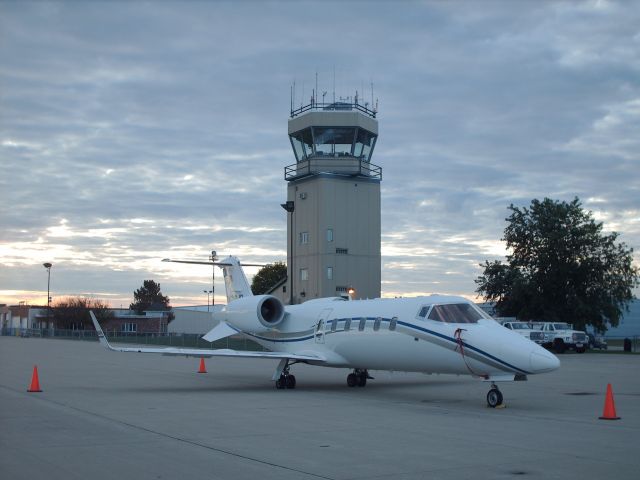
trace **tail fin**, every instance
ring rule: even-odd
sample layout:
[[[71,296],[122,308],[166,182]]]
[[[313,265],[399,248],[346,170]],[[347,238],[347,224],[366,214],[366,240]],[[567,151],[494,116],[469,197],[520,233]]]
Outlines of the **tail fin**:
[[[227,304],[236,299],[253,295],[250,286],[241,266],[239,259],[233,256],[230,256],[225,259],[220,261],[219,263],[223,271],[223,273],[227,298]]]

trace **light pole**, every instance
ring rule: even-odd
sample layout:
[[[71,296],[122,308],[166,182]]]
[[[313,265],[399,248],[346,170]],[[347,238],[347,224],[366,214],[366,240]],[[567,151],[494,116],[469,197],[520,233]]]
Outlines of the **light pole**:
[[[50,292],[50,273],[52,265],[52,263],[48,262],[47,262],[42,265],[47,269],[48,274],[47,291],[47,328],[49,328],[50,316],[50,299],[51,301]]]
[[[285,203],[281,204],[281,207],[287,211],[290,215],[290,251],[291,257],[289,261],[290,281],[290,305],[293,305],[294,301],[294,296],[293,292],[294,288],[294,280],[295,274],[293,262],[293,236],[294,232],[293,223],[293,213],[295,209],[294,201],[289,200]]]
[[[207,310],[209,313],[209,295],[213,293],[213,290],[204,290],[204,294],[205,292],[207,295]]]
[[[212,308],[215,304],[215,298],[214,294],[215,288],[215,263],[218,259],[216,250],[212,250],[209,258],[211,261],[213,265],[212,266],[212,291],[211,289],[212,297]]]

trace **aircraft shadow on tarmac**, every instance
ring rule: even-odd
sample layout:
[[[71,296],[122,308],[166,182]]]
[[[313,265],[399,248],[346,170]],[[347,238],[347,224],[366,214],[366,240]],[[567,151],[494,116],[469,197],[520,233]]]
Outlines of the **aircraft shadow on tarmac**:
[[[346,395],[370,396],[374,398],[381,398],[381,394],[385,396],[391,396],[401,399],[403,395],[409,400],[422,399],[431,392],[436,394],[442,387],[461,386],[470,386],[474,384],[464,379],[439,380],[435,382],[410,380],[404,381],[395,380],[391,382],[379,381],[370,381],[365,388],[354,387],[349,389],[345,382],[333,383],[310,380],[298,384],[295,389],[278,391],[274,386],[272,381],[259,382],[254,383],[249,379],[243,381],[235,377],[231,378],[227,377],[217,379],[211,376],[211,381],[197,385],[190,384],[159,386],[155,385],[143,386],[120,386],[113,384],[107,387],[98,387],[99,390],[115,392],[146,393],[174,393],[178,394],[183,392],[209,394],[214,393],[272,393],[276,395],[294,395],[298,392],[303,393],[332,393]],[[413,392],[406,391],[413,388]],[[91,387],[95,391],[97,387]],[[393,395],[397,392],[398,396]]]

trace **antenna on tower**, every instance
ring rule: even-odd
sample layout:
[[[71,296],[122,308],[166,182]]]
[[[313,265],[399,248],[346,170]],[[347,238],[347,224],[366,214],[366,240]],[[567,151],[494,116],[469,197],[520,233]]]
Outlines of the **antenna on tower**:
[[[318,73],[316,68],[315,80],[316,80],[315,84],[314,97],[314,99],[316,95],[317,97],[318,89]],[[316,100],[317,102],[317,99]]]
[[[373,84],[372,80],[370,84],[371,88],[371,103],[373,109],[374,101]]]
[[[333,67],[333,103],[335,104],[335,70],[335,64]]]

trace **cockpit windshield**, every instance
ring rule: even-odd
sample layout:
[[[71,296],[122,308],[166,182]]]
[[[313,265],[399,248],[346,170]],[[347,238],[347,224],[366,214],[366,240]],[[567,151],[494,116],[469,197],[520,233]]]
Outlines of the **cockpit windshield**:
[[[476,323],[481,319],[485,318],[481,310],[468,303],[458,303],[454,304],[433,305],[428,316],[428,319],[448,323]]]

